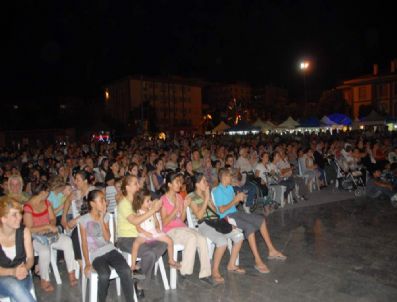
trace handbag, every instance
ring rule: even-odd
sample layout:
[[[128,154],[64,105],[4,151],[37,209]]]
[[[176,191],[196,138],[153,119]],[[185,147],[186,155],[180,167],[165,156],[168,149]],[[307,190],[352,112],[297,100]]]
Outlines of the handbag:
[[[204,222],[208,225],[213,228],[218,232],[223,234],[227,234],[231,232],[232,232],[233,228],[231,224],[224,218],[218,218],[216,219],[205,219]]]
[[[202,219],[199,223],[204,222],[209,226],[213,228],[218,232],[223,234],[227,234],[233,231],[233,226],[228,222],[226,218],[220,218],[219,215],[210,208],[206,210],[207,218]],[[209,209],[210,211],[217,216],[211,218],[209,218],[210,216],[208,212]]]
[[[36,240],[41,244],[47,246],[48,246],[55,242],[59,239],[59,233],[46,233],[42,234],[32,234],[32,239]]]

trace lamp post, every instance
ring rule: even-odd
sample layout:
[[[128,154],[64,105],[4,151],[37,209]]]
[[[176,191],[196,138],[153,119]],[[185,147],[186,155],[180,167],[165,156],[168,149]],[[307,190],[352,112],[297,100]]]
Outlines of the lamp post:
[[[300,62],[300,69],[303,74],[304,88],[304,109],[306,112],[307,100],[308,97],[307,92],[306,75],[307,72],[310,65],[309,61],[305,61],[307,60]]]

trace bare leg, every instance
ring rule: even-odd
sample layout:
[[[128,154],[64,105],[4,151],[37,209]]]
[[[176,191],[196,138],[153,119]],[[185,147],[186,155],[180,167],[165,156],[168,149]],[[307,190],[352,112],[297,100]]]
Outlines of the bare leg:
[[[174,261],[173,256],[174,251],[173,246],[174,248],[174,243],[172,239],[168,236],[167,235],[163,235],[156,238],[155,239],[161,242],[163,242],[167,244],[168,262],[171,267],[178,269],[180,268],[180,263]]]
[[[236,243],[233,243],[233,244],[230,257],[229,262],[227,266],[228,269],[236,268],[236,261],[243,243],[243,240],[240,241]]]
[[[259,254],[259,252],[256,244],[255,233],[251,233],[248,237],[247,239],[255,260],[255,264],[257,268],[258,267],[264,270],[264,271],[268,270],[267,266],[264,263]]]
[[[140,247],[145,241],[145,239],[141,237],[137,237],[134,241],[132,246],[131,255],[131,270],[133,270],[137,269],[136,265],[137,255]]]
[[[224,246],[216,247],[213,258],[212,275],[213,280],[217,283],[223,283],[224,281],[219,271],[219,268],[221,260],[226,250],[227,246],[226,245]]]
[[[274,247],[272,242],[267,228],[266,221],[264,221],[261,226],[260,228],[260,232],[269,250],[269,256],[282,256],[284,255],[280,252]]]

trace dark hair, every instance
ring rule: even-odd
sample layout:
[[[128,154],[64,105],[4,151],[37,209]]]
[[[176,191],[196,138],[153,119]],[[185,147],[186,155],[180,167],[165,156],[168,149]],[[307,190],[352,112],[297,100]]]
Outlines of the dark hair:
[[[159,157],[157,157],[154,161],[153,163],[156,168],[158,166],[156,165],[160,162],[158,161],[163,161],[163,158]]]
[[[133,210],[137,213],[141,208],[145,200],[145,197],[151,197],[151,195],[150,191],[146,188],[142,188],[134,194],[132,205]]]
[[[90,191],[87,196],[83,198],[83,204],[81,207],[81,209],[80,214],[83,215],[89,212],[91,212],[92,209],[91,202],[95,201],[95,200],[101,192],[102,195],[104,193],[100,190],[96,189],[91,191]]]
[[[37,195],[41,193],[43,191],[49,191],[49,188],[47,183],[42,181],[38,182],[32,182],[31,185],[31,189],[32,195]]]
[[[76,177],[77,175],[81,175],[79,176],[84,180],[86,180],[88,184],[92,184],[95,179],[95,176],[91,173],[85,170],[80,170],[76,173]]]
[[[129,176],[125,176],[122,180],[121,187],[121,191],[123,195],[123,196],[127,196],[127,192],[126,187],[130,182],[133,178],[137,178],[136,176],[132,175],[127,175]]]
[[[169,189],[168,185],[172,183],[177,177],[183,176],[183,174],[178,172],[170,171],[172,172],[168,172],[165,176],[165,183],[161,186],[160,190],[161,194],[164,194],[168,192],[169,190]]]
[[[189,176],[188,178],[185,178],[186,185],[187,191],[189,193],[195,191],[195,185],[198,183],[205,177],[203,173],[195,172],[193,176]],[[187,179],[189,182],[190,183],[186,182]]]

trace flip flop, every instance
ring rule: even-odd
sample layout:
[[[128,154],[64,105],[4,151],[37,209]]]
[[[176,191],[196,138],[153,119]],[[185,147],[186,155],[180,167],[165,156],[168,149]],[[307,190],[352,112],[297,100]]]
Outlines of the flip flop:
[[[273,260],[284,261],[288,258],[286,256],[282,255],[277,255],[273,256],[269,256],[268,257],[267,256],[268,260]]]
[[[270,273],[270,270],[266,269],[268,270],[264,270],[264,267],[262,267],[255,265],[254,267],[258,272],[262,274],[266,274]]]
[[[225,282],[224,278],[220,276],[212,276],[212,279],[215,285],[217,285],[224,284]]]
[[[239,267],[238,267],[231,269],[227,269],[228,272],[232,273],[241,274],[245,274],[246,272],[245,270]]]

